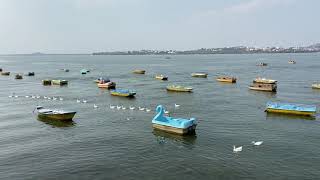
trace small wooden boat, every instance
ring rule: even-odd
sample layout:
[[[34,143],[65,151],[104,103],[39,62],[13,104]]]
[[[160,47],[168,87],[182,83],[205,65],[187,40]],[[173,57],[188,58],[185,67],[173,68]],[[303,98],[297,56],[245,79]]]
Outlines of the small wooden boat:
[[[165,115],[165,110],[162,105],[158,105],[156,109],[157,114],[155,116],[152,121],[152,125],[154,129],[165,131],[171,133],[179,134],[181,135],[194,134],[197,125],[196,123],[196,119],[194,118],[186,119],[178,118],[174,118],[166,116]]]
[[[320,89],[320,83],[313,83],[312,86],[313,89]]]
[[[277,90],[277,86],[276,84],[272,84],[258,83],[253,83],[253,84],[249,86],[249,89],[253,90],[262,91],[276,92]]]
[[[165,81],[168,80],[168,77],[163,75],[156,75],[155,78],[161,80]]]
[[[66,80],[51,80],[52,85],[58,85],[63,86],[64,85],[68,85],[68,81]]]
[[[116,83],[114,82],[110,82],[112,81],[107,82],[101,81],[102,82],[97,84],[97,86],[100,88],[115,89],[116,87]]]
[[[51,80],[47,79],[43,80],[42,79],[42,84],[46,86],[51,85],[52,85]]]
[[[23,76],[20,74],[16,74],[15,77],[15,79],[23,79]]]
[[[110,82],[110,79],[105,77],[99,77],[101,78],[97,78],[97,79],[93,81],[96,83],[101,83],[103,81],[105,83]]]
[[[209,74],[205,73],[197,72],[199,73],[192,73],[191,76],[194,77],[203,78],[207,78],[207,75]]]
[[[82,69],[80,72],[82,73],[80,74],[87,74],[89,71],[90,73],[90,71],[86,69]]]
[[[25,75],[28,76],[34,76],[36,74],[33,72],[29,72]]]
[[[262,62],[261,62],[256,65],[258,66],[267,66],[269,64]]]
[[[296,64],[296,61],[292,60],[289,60],[288,63],[291,64]]]
[[[38,112],[38,117],[42,119],[49,119],[63,121],[72,120],[76,113],[75,111],[69,111],[59,110],[45,109],[41,106],[39,106],[34,110]]]
[[[236,82],[237,79],[234,77],[225,76],[221,76],[216,79],[216,80],[220,82],[237,83]]]
[[[260,83],[269,84],[273,84],[277,83],[277,80],[262,78],[259,77],[255,79],[254,78],[253,83]]]
[[[69,72],[71,70],[67,69],[60,69],[65,72]]]
[[[111,91],[111,95],[117,96],[128,97],[134,97],[136,94],[136,92],[124,89],[116,89]]]
[[[8,76],[10,75],[10,72],[1,72],[1,75]]]
[[[137,69],[133,71],[133,73],[138,74],[145,74],[146,71],[145,70]]]
[[[184,92],[192,92],[193,88],[191,87],[186,87],[178,85],[169,85],[166,87],[167,91]]]
[[[286,103],[272,102],[268,102],[266,106],[266,112],[277,113],[291,114],[298,115],[312,116],[316,114],[316,106],[310,105],[303,105]]]

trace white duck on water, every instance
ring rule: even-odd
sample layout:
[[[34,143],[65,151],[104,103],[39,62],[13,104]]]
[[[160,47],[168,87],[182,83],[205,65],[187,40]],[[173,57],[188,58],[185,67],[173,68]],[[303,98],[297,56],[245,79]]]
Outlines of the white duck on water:
[[[238,147],[235,147],[235,145],[233,145],[233,152],[235,153],[243,151],[242,150],[242,146]]]
[[[256,141],[258,142],[252,141],[251,143],[256,146],[260,146],[263,142],[264,141]]]

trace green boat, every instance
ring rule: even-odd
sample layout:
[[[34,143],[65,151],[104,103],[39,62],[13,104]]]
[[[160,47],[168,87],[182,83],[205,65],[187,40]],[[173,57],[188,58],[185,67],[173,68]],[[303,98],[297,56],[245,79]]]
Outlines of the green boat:
[[[167,91],[184,92],[192,92],[193,88],[191,87],[186,87],[178,85],[169,85],[166,87]]]

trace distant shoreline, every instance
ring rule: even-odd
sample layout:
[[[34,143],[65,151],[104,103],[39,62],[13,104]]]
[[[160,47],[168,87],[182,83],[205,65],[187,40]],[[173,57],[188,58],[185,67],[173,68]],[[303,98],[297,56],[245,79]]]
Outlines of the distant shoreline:
[[[266,47],[262,48],[243,46],[228,47],[218,48],[204,48],[192,50],[179,51],[177,50],[143,50],[121,51],[102,52],[84,53],[56,53],[58,54],[51,53],[47,53],[49,54],[39,52],[27,54],[28,53],[14,54],[0,54],[0,56],[30,56],[53,55],[160,55],[164,56],[181,55],[204,55],[227,54],[286,54],[309,53],[320,53],[320,43],[319,43],[304,47],[291,47],[287,48],[275,47]]]

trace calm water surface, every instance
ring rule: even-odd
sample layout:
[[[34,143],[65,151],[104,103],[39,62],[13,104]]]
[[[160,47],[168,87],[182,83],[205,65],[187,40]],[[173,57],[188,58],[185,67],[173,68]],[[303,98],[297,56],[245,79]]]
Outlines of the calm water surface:
[[[320,175],[320,142],[320,119],[310,120],[300,117],[269,115],[264,113],[265,103],[270,100],[319,105],[320,91],[309,88],[312,82],[319,80],[320,54],[260,54],[258,55],[216,55],[172,56],[171,60],[160,56],[92,56],[86,55],[0,56],[0,67],[13,73],[24,73],[35,70],[36,77],[26,77],[22,80],[14,80],[14,76],[0,76],[0,179],[168,179],[271,179],[318,179]],[[153,131],[150,124],[157,104],[162,104],[176,117],[196,117],[198,121],[197,134],[191,137],[184,137]],[[40,105],[51,108],[60,108],[78,111],[73,122],[66,124],[38,120],[32,112],[36,105]],[[110,96],[108,91],[97,88],[93,80],[101,75],[110,77],[119,87],[137,90],[136,99],[129,99]],[[279,80],[278,93],[274,94],[247,90],[248,85],[257,75]],[[165,87],[169,84],[179,84],[191,86],[195,89],[192,94],[170,93],[166,92]],[[69,81],[68,87],[41,86],[41,80],[46,78],[65,79]],[[109,104],[152,108],[151,112],[123,110],[111,110]],[[233,75],[238,78],[237,84],[225,84],[214,81],[217,76],[222,74]],[[50,101],[43,99],[24,98],[28,95],[64,97],[64,101]],[[192,78],[189,73],[203,71],[210,73],[207,79]],[[169,82],[162,82],[154,79],[154,75],[160,73],[169,76]],[[147,71],[146,75],[135,75],[130,72],[136,68],[141,68]],[[232,153],[232,145],[243,146],[243,152],[236,154]],[[260,140],[265,142],[260,147],[253,147],[250,142]],[[270,64],[266,67],[258,67],[254,64],[262,61]],[[92,69],[87,75],[80,75],[81,68]],[[294,58],[298,64],[292,65],[287,62],[289,58]],[[87,99],[88,103],[76,103],[77,99]],[[8,98],[12,93],[16,93],[20,98]],[[175,103],[182,105],[178,110],[173,107]],[[69,68],[70,72],[62,72],[60,68]],[[100,108],[94,109],[93,104],[97,104]]]

